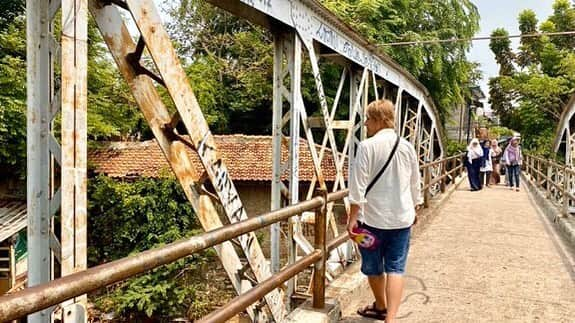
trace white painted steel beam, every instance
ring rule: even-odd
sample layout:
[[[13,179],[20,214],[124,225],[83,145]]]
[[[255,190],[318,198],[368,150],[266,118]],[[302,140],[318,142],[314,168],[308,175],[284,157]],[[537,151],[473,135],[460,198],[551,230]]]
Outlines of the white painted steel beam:
[[[273,161],[272,172],[271,203],[271,211],[282,208],[282,203],[281,188],[282,184],[281,180],[282,170],[281,164],[282,136],[283,97],[282,93],[283,83],[283,35],[277,34],[274,37],[274,47],[273,84],[273,105],[272,128],[272,157]],[[270,231],[270,261],[272,274],[280,271],[280,242],[281,238],[280,231],[280,223],[271,224]]]
[[[415,78],[390,58],[368,43],[356,32],[344,23],[316,0],[267,0],[263,1],[245,0],[230,1],[226,0],[206,0],[233,13],[269,28],[277,21],[295,29],[304,39],[311,39],[329,48],[350,61],[373,72],[380,77],[404,90],[417,100],[423,103],[424,108],[437,129],[442,129],[439,123],[439,116],[433,102],[424,86]],[[443,156],[442,136],[438,133],[441,151]]]
[[[49,180],[50,176],[50,156],[48,143],[50,131],[50,91],[51,87],[50,68],[50,46],[49,39],[51,22],[48,1],[26,0],[27,67],[27,204],[28,224],[27,228],[28,244],[28,287],[48,282],[51,278],[51,261],[49,244],[50,224],[49,202],[50,196]],[[35,323],[50,323],[51,309],[47,309],[28,316],[28,322]]]

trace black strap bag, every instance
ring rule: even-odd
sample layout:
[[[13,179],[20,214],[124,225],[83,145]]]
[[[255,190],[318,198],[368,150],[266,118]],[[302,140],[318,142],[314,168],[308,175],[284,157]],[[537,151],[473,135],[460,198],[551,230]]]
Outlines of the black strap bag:
[[[379,172],[368,186],[366,190],[365,196],[366,196],[373,186],[384,172],[393,158],[399,144],[400,140],[400,136],[398,135],[392,150],[388,159],[381,170]]]

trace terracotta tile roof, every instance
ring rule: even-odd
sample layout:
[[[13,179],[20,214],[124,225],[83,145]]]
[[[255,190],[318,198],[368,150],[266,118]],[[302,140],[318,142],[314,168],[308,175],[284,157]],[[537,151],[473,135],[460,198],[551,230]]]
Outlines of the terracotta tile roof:
[[[163,172],[171,170],[155,139],[142,142],[111,142],[103,148],[89,150],[88,158],[91,165],[96,173],[118,178],[145,176],[143,177],[157,177]],[[215,135],[214,139],[220,154],[229,171],[232,180],[251,181],[272,181],[272,136],[224,135]],[[300,181],[311,181],[314,171],[313,164],[306,140],[300,138],[300,163],[299,167],[300,175]],[[326,149],[322,163],[322,170],[326,180],[333,181],[336,173],[331,151]],[[195,152],[190,149],[189,154],[198,174],[202,172],[203,168]],[[282,144],[282,163],[288,159],[288,142],[284,140]],[[347,174],[347,167],[344,165],[344,173]],[[288,174],[286,170],[283,179]]]

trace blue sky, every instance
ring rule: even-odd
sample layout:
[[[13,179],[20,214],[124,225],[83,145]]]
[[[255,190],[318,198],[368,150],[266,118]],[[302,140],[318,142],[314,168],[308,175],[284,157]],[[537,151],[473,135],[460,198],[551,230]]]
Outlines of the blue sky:
[[[539,22],[545,21],[552,12],[552,8],[553,0],[476,0],[472,2],[477,6],[481,17],[480,24],[481,31],[476,36],[489,36],[494,29],[501,27],[505,28],[511,35],[519,34],[517,19],[520,12],[525,9],[532,9],[537,15]],[[489,50],[489,40],[483,40],[481,41],[475,41],[469,55],[470,60],[480,62],[483,75],[483,79],[480,84],[486,95],[488,95],[488,90],[487,83],[490,77],[495,77],[498,73],[498,68],[493,53]],[[518,39],[511,39],[515,50],[518,44]]]

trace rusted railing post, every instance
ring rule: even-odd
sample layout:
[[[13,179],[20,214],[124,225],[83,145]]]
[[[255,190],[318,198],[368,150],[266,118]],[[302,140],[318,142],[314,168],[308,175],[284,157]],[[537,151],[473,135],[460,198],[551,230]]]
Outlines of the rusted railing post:
[[[429,200],[431,199],[430,192],[430,187],[431,177],[430,168],[429,166],[425,166],[424,171],[424,190],[423,194],[424,200],[424,207],[427,208],[429,207]]]
[[[445,160],[445,158],[441,163],[440,165],[441,169],[441,176],[442,178],[440,182],[440,189],[441,193],[444,193],[446,189],[447,172],[446,168],[447,164]]]
[[[537,159],[536,162],[536,186],[540,186],[540,159]]]
[[[562,191],[563,199],[562,212],[563,216],[567,216],[569,213],[569,202],[570,198],[569,195],[569,185],[570,175],[568,171],[568,167],[565,165],[563,167],[564,176],[563,177],[563,184]]]
[[[548,162],[546,176],[547,176],[546,181],[546,198],[549,199],[551,195],[551,190],[552,174],[552,170],[554,166],[552,165],[551,160],[546,161]]]
[[[325,285],[326,263],[327,258],[326,255],[326,239],[327,217],[327,191],[323,189],[318,190],[319,195],[323,197],[324,201],[323,205],[317,208],[315,214],[315,223],[314,227],[315,235],[314,246],[316,250],[320,250],[322,253],[321,259],[315,263],[313,277],[313,297],[312,302],[314,308],[324,308],[325,304]]]

